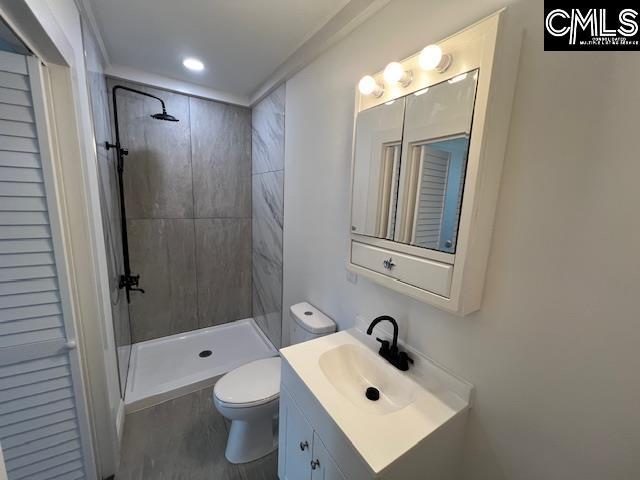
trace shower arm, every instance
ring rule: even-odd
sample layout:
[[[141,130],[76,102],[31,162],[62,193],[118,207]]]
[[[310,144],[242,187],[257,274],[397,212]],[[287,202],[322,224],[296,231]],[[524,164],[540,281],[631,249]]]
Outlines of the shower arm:
[[[140,275],[133,275],[130,266],[130,262],[126,216],[123,176],[124,168],[124,156],[128,155],[129,151],[121,146],[118,118],[117,95],[117,90],[124,90],[158,100],[162,106],[163,113],[166,114],[166,109],[164,101],[158,97],[142,91],[120,85],[116,85],[112,90],[112,98],[114,117],[116,143],[105,142],[107,150],[115,148],[117,155],[117,167],[119,191],[119,198],[121,218],[121,232],[123,253],[124,273],[119,278],[119,289],[125,288],[126,292],[127,302],[130,303],[130,291],[137,291],[145,293],[143,289],[139,288]]]

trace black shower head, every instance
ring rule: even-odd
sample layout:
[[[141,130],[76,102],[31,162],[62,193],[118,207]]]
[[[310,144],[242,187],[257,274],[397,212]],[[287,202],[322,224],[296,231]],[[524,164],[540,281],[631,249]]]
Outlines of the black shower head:
[[[166,110],[163,109],[163,112],[161,113],[152,114],[151,117],[158,120],[161,120],[173,122],[177,122],[180,120],[175,117],[169,114],[167,114]]]

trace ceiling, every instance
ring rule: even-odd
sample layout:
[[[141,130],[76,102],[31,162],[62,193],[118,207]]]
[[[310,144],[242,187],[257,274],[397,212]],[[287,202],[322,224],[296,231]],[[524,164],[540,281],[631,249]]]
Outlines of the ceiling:
[[[350,1],[348,0],[109,0],[88,0],[99,28],[111,63],[204,86],[235,95],[249,96],[257,90],[285,60],[297,50]],[[203,72],[188,72],[182,65],[182,59],[188,56],[196,57],[206,65]]]

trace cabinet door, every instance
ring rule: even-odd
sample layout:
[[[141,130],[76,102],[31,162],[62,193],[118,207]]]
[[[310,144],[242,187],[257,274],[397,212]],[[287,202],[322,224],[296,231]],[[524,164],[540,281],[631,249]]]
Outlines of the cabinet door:
[[[345,480],[345,478],[329,454],[323,443],[314,431],[313,446],[313,460],[311,461],[312,475],[311,480]]]
[[[279,422],[279,446],[278,473],[280,480],[310,480],[312,471],[310,467],[312,458],[313,438],[313,430],[286,390],[281,387]]]

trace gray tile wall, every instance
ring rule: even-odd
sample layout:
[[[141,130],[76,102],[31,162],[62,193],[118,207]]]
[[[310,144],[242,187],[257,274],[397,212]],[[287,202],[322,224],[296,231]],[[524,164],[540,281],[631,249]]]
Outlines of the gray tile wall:
[[[282,259],[284,171],[284,153],[285,85],[283,84],[253,108],[252,115],[252,240],[253,245],[252,252],[253,264],[252,268],[253,286],[252,293],[253,315],[257,323],[277,348],[281,347],[282,309]]]
[[[223,323],[251,316],[251,219],[229,218],[225,219],[195,219],[197,262],[196,269],[197,273],[199,324],[200,328]]]
[[[132,319],[132,334],[135,341],[140,341],[198,328],[197,288],[196,281],[196,255],[194,219],[177,218],[173,219],[129,219],[127,223],[130,242],[131,271],[141,275],[142,288],[147,292],[143,295],[133,292],[130,308]]]
[[[121,142],[130,151],[125,160],[125,193],[132,267],[133,272],[141,274],[141,286],[147,294],[132,293],[131,316],[133,342],[138,342],[244,318],[251,316],[251,113],[249,109],[191,97],[109,78],[109,87],[122,84],[159,96],[165,100],[168,112],[180,119],[178,123],[153,120],[149,115],[160,110],[159,102],[121,90],[118,100]]]
[[[190,109],[192,121],[191,138],[195,218],[250,218],[251,214],[251,110],[205,100],[190,98]]]

